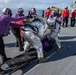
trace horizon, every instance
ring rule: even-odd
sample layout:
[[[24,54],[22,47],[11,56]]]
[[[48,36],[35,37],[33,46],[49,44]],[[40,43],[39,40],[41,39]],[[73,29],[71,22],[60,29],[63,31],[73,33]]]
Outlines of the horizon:
[[[54,1],[50,0],[37,0],[39,1],[35,0],[0,0],[0,9],[7,8],[5,7],[10,7],[12,9],[18,9],[20,7],[24,8],[26,10],[33,7],[40,10],[41,9],[46,9],[47,7],[54,6],[61,7],[59,8],[64,9],[65,6],[68,6],[70,10],[71,8],[72,10],[71,5],[72,3],[73,5],[73,0],[67,1],[69,0],[52,0]]]

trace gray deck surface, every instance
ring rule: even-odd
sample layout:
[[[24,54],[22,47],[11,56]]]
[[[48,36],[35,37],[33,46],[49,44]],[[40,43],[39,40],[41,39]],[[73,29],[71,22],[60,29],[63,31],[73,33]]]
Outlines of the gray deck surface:
[[[62,47],[61,51],[57,52],[55,50],[48,53],[50,56],[48,62],[42,64],[38,64],[38,62],[35,62],[30,64],[24,68],[21,70],[23,70],[23,74],[21,75],[76,75],[76,55],[74,55],[76,52],[76,27],[69,27],[65,28],[61,28],[60,39],[62,46]],[[19,52],[18,48],[15,47],[15,38],[12,33],[8,36],[6,37],[4,37],[4,41],[6,46],[5,49],[7,50],[5,50],[7,57],[11,57],[12,58],[24,52]]]
[[[52,57],[50,57],[48,62],[43,64],[40,64],[36,66],[32,69],[23,75],[76,75],[76,55],[73,54],[76,53],[76,27],[71,28],[73,27],[69,27],[67,28],[62,28],[61,31],[60,39],[62,44],[62,50],[60,52],[56,52]]]

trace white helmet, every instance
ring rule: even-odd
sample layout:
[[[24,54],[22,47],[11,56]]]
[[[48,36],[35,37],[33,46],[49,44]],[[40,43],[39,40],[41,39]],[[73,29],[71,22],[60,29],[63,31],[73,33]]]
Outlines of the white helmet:
[[[50,27],[51,26],[55,25],[55,19],[53,18],[49,18],[47,19],[47,23]]]
[[[5,14],[7,8],[4,8],[2,11],[3,14]]]
[[[10,8],[4,8],[2,11],[3,14],[7,15],[12,16],[12,12]]]

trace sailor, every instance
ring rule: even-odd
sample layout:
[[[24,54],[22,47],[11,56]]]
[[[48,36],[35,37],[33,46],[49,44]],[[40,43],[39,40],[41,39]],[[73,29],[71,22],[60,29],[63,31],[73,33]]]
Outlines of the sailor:
[[[26,17],[25,16],[20,18],[13,18],[12,16],[12,12],[10,8],[4,8],[1,15],[0,16],[0,54],[2,57],[4,63],[5,61],[9,60],[9,57],[8,59],[5,53],[5,47],[3,37],[8,35],[10,30],[10,26],[14,26],[19,27],[22,25],[19,26],[18,24],[12,24],[11,21],[17,21],[24,20]],[[1,62],[1,61],[0,60],[0,62]],[[1,69],[0,68],[0,70],[1,70]]]
[[[22,42],[23,39],[21,35],[22,31],[21,32],[20,28],[16,27],[11,27],[11,30],[16,39],[16,45],[14,46],[19,47],[19,51],[24,51],[23,47]],[[24,13],[24,9],[22,8],[18,8],[18,9],[17,13],[12,17],[17,18],[19,18],[23,16],[25,16]],[[15,24],[19,24],[24,25],[25,21],[23,20],[18,21],[12,22]],[[21,39],[22,39],[22,40],[21,41]]]
[[[42,22],[40,20],[36,19],[34,20],[32,20],[34,21],[30,23],[32,24],[28,24],[20,28],[24,31],[22,33],[24,38],[26,41],[25,40],[24,50],[27,51],[28,51],[31,45],[35,46],[33,47],[37,50],[38,60],[39,58],[39,63],[43,63],[47,61],[47,58],[44,58],[43,51],[43,49],[41,39],[43,38],[44,26]]]
[[[57,22],[56,23],[54,18],[50,18],[47,20],[47,25],[50,27],[51,31],[51,35],[50,36],[55,39],[57,46],[57,50],[58,52],[61,48],[61,44],[59,39],[58,36],[60,26]]]

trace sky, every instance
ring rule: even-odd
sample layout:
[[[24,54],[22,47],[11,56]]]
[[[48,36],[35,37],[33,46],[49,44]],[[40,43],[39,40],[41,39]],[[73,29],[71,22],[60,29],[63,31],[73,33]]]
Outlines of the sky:
[[[19,9],[17,8],[21,7],[25,9],[31,8],[34,7],[37,9],[46,9],[48,7],[53,5],[59,7],[63,9],[65,6],[68,6],[70,10],[71,8],[71,4],[72,4],[74,0],[0,0],[0,9],[2,9],[8,7],[14,9]]]

